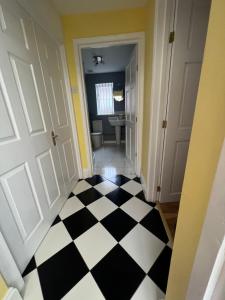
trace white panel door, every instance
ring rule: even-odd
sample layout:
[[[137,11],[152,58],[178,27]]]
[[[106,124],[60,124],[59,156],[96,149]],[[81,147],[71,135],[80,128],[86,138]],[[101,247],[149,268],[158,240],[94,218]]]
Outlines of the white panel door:
[[[172,52],[169,88],[167,114],[167,128],[165,132],[164,151],[162,167],[160,201],[165,202],[176,201],[180,199],[187,157],[197,94],[203,55],[208,21],[210,6],[210,0],[178,0],[175,22],[175,39]]]
[[[59,162],[58,153],[52,142],[51,136],[52,124],[39,61],[32,19],[15,1],[7,0],[0,0],[0,120],[0,229],[11,251],[20,270],[23,271],[59,210],[65,197],[64,188],[59,179],[62,171]]]
[[[35,25],[35,31],[37,39],[38,50],[48,99],[50,108],[53,125],[53,130],[56,136],[56,146],[60,157],[62,172],[62,178],[60,178],[60,182],[64,182],[66,194],[71,191],[75,181],[78,179],[78,175],[72,133],[68,104],[66,100],[65,84],[63,76],[63,71],[61,58],[58,45],[54,41],[50,39],[46,32],[37,25]]]
[[[135,46],[133,53],[132,53],[130,61],[126,68],[126,72],[125,95],[125,107],[126,127],[126,157],[131,166],[134,168],[136,167],[136,114],[137,92],[137,55],[136,48]]]

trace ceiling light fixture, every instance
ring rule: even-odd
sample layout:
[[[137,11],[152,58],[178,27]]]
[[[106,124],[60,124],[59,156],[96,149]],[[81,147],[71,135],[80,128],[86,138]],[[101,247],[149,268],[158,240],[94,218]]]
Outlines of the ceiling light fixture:
[[[104,61],[102,56],[96,55],[94,56],[93,56],[92,60],[95,65],[104,64]]]

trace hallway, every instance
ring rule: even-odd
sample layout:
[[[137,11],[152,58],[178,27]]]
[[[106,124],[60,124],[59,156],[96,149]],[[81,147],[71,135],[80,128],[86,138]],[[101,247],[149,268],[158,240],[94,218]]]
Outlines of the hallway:
[[[46,299],[50,300],[61,299],[89,299],[93,300],[108,299],[116,300],[121,299],[154,300],[163,299],[166,289],[171,253],[168,238],[155,203],[146,203],[139,178],[135,177],[131,179],[123,175],[117,175],[107,179],[99,174],[85,180],[80,180],[71,194],[30,263],[24,272],[25,287],[24,300]]]
[[[95,174],[100,174],[105,177],[109,178],[114,176],[117,174],[123,174],[129,177],[131,176],[131,177],[135,175],[134,169],[131,165],[127,160],[125,154],[125,143],[121,143],[120,145],[114,144],[105,144],[100,148],[95,150],[94,153],[93,163],[94,171]]]

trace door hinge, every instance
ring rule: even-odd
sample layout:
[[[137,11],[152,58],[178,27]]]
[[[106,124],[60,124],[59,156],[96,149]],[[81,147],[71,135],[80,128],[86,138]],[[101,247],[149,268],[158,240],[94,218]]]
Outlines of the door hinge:
[[[173,43],[174,41],[175,36],[175,32],[173,30],[171,33],[170,31],[169,38],[169,43]]]
[[[161,187],[159,186],[157,186],[157,192],[160,192],[161,191]]]
[[[138,73],[138,65],[136,65],[136,69]]]
[[[135,119],[137,123],[137,116]]]
[[[165,128],[167,128],[167,120],[163,120],[162,122],[162,126],[163,130]]]

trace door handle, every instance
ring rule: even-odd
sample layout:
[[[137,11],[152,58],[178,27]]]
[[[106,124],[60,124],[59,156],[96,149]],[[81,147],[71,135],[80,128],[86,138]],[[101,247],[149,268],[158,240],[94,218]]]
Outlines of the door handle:
[[[52,131],[51,134],[53,145],[56,146],[56,140],[58,136],[59,135],[55,135],[54,131]]]

